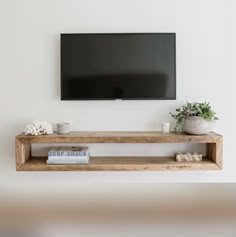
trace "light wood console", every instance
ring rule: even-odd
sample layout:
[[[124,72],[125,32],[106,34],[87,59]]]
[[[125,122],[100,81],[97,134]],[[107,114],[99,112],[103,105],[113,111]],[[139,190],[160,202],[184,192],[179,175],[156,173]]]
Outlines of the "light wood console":
[[[37,136],[20,135],[16,136],[16,170],[19,171],[99,171],[143,171],[148,170],[152,171],[159,170],[165,171],[178,170],[217,170],[222,169],[222,156],[223,138],[220,134],[213,133],[206,135],[202,135],[198,136],[173,133],[164,134],[159,132],[71,132],[70,134],[62,135],[57,134]],[[206,157],[200,162],[176,162],[174,157],[138,157],[91,157],[88,165],[47,165],[46,162],[47,157],[31,157],[31,144],[74,144],[76,143],[80,144],[87,143],[164,143],[197,143],[206,144]]]

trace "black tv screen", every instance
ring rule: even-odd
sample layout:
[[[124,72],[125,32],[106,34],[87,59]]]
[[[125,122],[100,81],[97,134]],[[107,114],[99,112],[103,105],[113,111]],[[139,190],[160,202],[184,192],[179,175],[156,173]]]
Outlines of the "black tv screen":
[[[135,99],[167,100],[176,99],[176,46],[175,33],[126,33],[104,34],[61,34],[61,100],[103,100],[118,99],[137,100]]]

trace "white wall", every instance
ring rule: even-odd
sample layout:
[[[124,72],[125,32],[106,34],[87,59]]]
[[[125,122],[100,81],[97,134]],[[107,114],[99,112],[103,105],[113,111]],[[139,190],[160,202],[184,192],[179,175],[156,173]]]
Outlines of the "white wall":
[[[233,79],[233,41],[233,13],[236,8],[232,0],[99,0],[20,0],[0,0],[0,66],[0,119],[1,123],[0,144],[0,184],[4,187],[19,188],[22,183],[32,189],[36,186],[57,183],[61,185],[76,184],[87,181],[162,182],[227,182],[236,181],[236,174],[235,169],[236,161],[233,151],[233,110]],[[210,101],[217,112],[220,119],[217,123],[215,130],[224,135],[224,171],[166,172],[66,172],[51,173],[15,172],[14,149],[14,136],[21,132],[25,124],[34,119],[45,119],[54,123],[64,121],[71,122],[73,130],[126,130],[130,131],[145,130],[159,130],[161,121],[170,119],[169,112],[186,101]],[[74,102],[60,100],[59,47],[59,35],[64,32],[177,32],[177,101],[126,101],[120,102],[110,101]]]

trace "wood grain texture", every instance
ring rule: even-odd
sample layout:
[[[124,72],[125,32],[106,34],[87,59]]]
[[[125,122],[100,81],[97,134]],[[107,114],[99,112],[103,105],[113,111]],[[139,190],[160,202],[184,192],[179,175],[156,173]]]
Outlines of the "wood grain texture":
[[[17,138],[16,138],[15,142],[15,146],[16,162],[16,168],[17,170],[20,169],[21,166],[28,161],[31,155],[31,144],[29,143],[23,143]]]
[[[78,132],[74,131],[69,134],[57,134],[37,136],[19,135],[17,137],[19,140],[25,143],[209,143],[213,143],[217,141],[221,136],[221,135],[215,133],[211,133],[207,135],[199,135],[199,136],[183,134],[184,133],[172,133],[150,132]]]
[[[32,158],[20,167],[22,171],[151,171],[156,171],[189,170],[216,170],[220,168],[212,161],[207,159],[200,162],[178,162],[174,161],[175,157],[91,157],[88,165],[47,165],[46,162],[47,157],[39,157],[35,158]]]
[[[65,134],[61,135],[57,134],[38,136],[28,136],[21,134],[16,137],[16,169],[19,171],[92,171],[100,170],[107,171],[130,171],[161,170],[165,171],[178,170],[213,170],[222,169],[222,153],[223,139],[221,135],[214,133],[198,136],[184,134],[152,132],[72,132],[69,134]],[[31,144],[35,144],[58,143],[62,144],[77,143],[157,143],[203,143],[207,144],[207,159],[197,162],[176,162],[174,157],[91,157],[89,165],[46,165],[46,157],[36,158],[31,156]]]
[[[216,142],[217,143],[208,143],[207,146],[207,156],[217,164],[220,169],[223,169],[223,137],[219,137]]]

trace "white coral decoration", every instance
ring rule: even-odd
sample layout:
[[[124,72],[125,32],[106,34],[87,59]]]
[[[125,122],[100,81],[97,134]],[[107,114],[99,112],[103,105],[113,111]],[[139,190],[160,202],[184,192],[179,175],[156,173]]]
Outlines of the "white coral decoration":
[[[28,124],[27,124],[24,130],[24,134],[27,135],[38,135],[51,134],[53,133],[53,129],[52,124],[46,121],[39,121],[37,120],[32,122]]]

